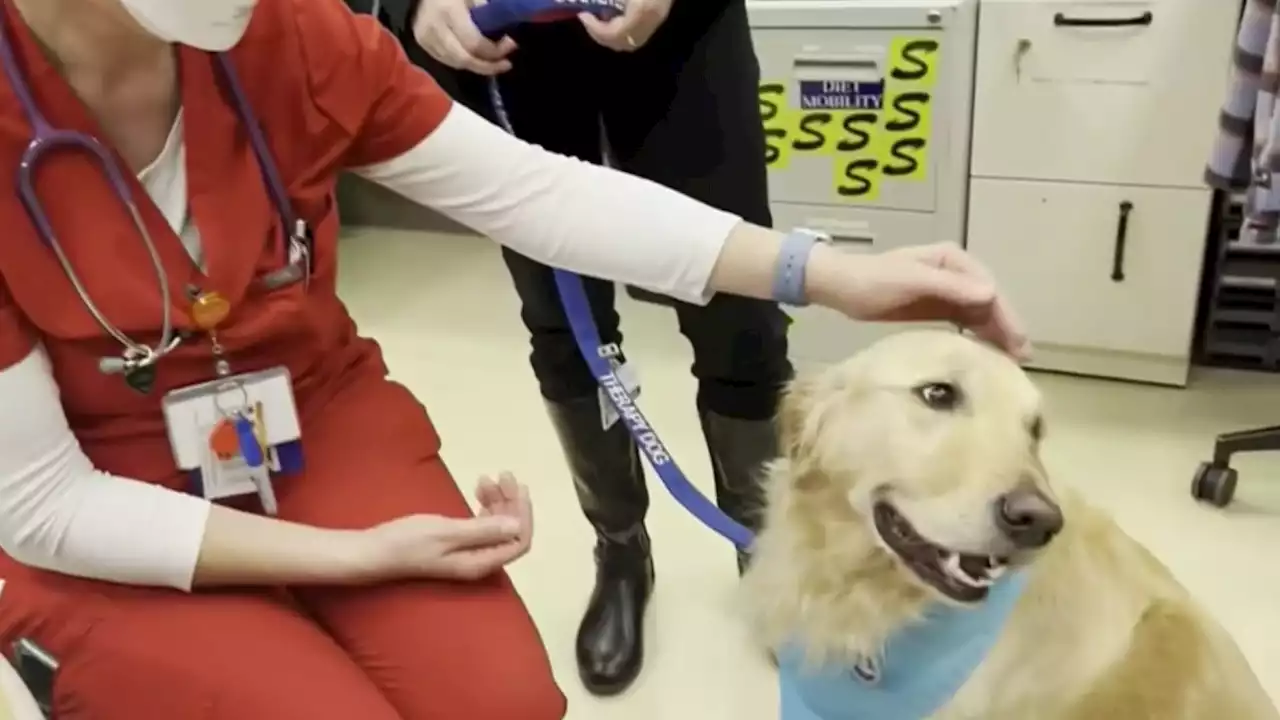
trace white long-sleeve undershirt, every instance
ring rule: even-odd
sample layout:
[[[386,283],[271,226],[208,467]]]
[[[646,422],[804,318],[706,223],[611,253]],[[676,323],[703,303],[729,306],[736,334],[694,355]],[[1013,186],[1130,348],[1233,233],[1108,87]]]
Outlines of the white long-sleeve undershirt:
[[[514,138],[457,104],[427,139],[400,157],[355,172],[535,260],[574,271],[646,287],[695,303],[707,300],[709,278],[725,240],[740,218],[705,206],[651,182],[549,153]],[[67,574],[130,584],[190,589],[210,505],[203,499],[95,470],[69,427],[46,352],[41,348],[0,373],[0,545],[19,562]],[[138,177],[198,263],[202,255],[198,230],[189,219],[180,115],[168,142],[154,164]]]

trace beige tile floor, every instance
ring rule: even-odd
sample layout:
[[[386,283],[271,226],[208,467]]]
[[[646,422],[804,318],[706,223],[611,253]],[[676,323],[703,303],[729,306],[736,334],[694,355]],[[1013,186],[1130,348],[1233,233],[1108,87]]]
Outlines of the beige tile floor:
[[[735,574],[729,546],[685,516],[656,484],[651,519],[659,580],[648,631],[649,657],[646,671],[630,695],[602,702],[582,692],[574,668],[572,636],[592,580],[591,537],[579,514],[565,470],[526,363],[527,341],[517,316],[517,302],[495,248],[476,238],[364,229],[343,240],[341,290],[365,333],[382,342],[394,375],[423,399],[444,436],[444,454],[460,481],[501,469],[512,469],[533,490],[539,527],[534,552],[512,570],[546,642],[576,720],[679,718],[762,720],[776,718],[776,692],[770,667],[753,651],[734,613]],[[1191,388],[1181,391],[1058,376],[1037,376],[1052,408],[1046,460],[1057,481],[1078,486],[1157,553],[1234,634],[1274,697],[1280,702],[1280,457],[1242,457],[1236,464],[1243,476],[1237,503],[1226,512],[1200,507],[1189,498],[1189,476],[1220,430],[1280,423],[1280,379],[1252,373],[1199,372]],[[689,375],[690,352],[664,309],[622,300],[628,352],[639,367],[645,386],[643,407],[695,481],[706,487],[709,473],[692,402],[694,385]]]

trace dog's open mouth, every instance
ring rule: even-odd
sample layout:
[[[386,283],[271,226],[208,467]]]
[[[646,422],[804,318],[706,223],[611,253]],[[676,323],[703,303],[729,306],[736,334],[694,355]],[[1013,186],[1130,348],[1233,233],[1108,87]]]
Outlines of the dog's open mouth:
[[[874,505],[874,520],[877,531],[886,543],[921,580],[948,598],[963,603],[976,603],[985,599],[989,588],[1005,572],[1008,560],[1000,557],[960,553],[931,543],[917,532],[906,518],[887,502],[881,501]]]

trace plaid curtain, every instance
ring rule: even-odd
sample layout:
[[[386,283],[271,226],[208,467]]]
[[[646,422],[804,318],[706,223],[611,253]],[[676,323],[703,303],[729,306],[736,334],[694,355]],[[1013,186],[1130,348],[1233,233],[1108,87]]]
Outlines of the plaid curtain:
[[[1277,93],[1280,88],[1280,16],[1276,0],[1246,0],[1234,54],[1234,70],[1229,93],[1220,116],[1219,131],[1206,173],[1206,180],[1211,187],[1245,193],[1245,215],[1240,241],[1246,243],[1274,244],[1280,239],[1280,177],[1280,114],[1277,110]]]

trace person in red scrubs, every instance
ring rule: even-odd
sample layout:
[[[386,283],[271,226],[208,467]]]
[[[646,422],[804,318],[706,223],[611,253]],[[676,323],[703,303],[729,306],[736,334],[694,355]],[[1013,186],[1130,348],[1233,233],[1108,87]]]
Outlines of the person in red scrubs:
[[[503,569],[531,547],[532,513],[527,491],[510,475],[478,482],[474,515],[440,457],[441,440],[418,400],[389,378],[377,343],[360,336],[335,291],[338,219],[333,196],[338,172],[352,170],[540,262],[702,303],[718,292],[795,303],[814,301],[863,320],[948,319],[1015,353],[1025,352],[1025,339],[984,270],[951,245],[853,257],[810,239],[760,228],[644,180],[554,155],[510,137],[449,99],[372,18],[356,18],[342,3],[298,0],[7,0],[0,9],[0,60],[7,80],[0,101],[0,219],[0,570],[0,644],[31,638],[59,661],[52,705],[59,719],[199,718],[217,720],[556,720],[567,712],[542,643]],[[229,386],[244,397],[232,410],[220,392]]]

